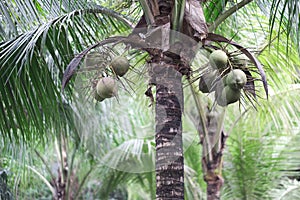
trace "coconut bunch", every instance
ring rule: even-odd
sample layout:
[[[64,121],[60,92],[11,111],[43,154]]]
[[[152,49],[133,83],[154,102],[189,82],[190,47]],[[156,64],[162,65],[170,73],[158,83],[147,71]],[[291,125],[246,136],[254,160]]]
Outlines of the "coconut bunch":
[[[237,102],[241,97],[241,91],[247,83],[247,77],[244,71],[240,69],[233,69],[232,65],[229,65],[229,59],[226,53],[222,50],[214,50],[209,56],[209,67],[207,71],[201,76],[199,83],[199,90],[204,93],[208,93],[215,92],[215,98],[218,105],[222,106],[226,106],[233,103]]]
[[[117,79],[113,77],[108,76],[106,77],[102,77],[99,79],[97,79],[97,83],[93,86],[93,95],[95,100],[99,102],[103,101],[104,99],[111,98],[117,96],[118,88],[118,81]],[[123,56],[119,56],[115,58],[114,58],[110,64],[110,66],[109,66],[112,71],[114,76],[119,77],[123,77],[128,71],[130,66],[129,62],[127,58]]]

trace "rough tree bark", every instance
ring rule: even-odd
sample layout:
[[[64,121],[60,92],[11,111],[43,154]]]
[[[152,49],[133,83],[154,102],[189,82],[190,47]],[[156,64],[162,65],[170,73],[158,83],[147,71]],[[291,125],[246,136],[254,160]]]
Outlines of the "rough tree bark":
[[[157,185],[156,192],[156,199],[184,199],[184,172],[182,136],[182,121],[183,99],[182,78],[182,74],[175,70],[173,65],[162,62],[160,63],[151,63],[152,75],[152,84],[155,84],[156,88],[156,118],[155,116],[156,124],[156,181]]]
[[[158,43],[158,49],[149,52],[152,58],[150,62],[150,68],[149,72],[151,77],[150,84],[155,85],[156,89],[155,108],[156,114],[155,118],[156,122],[156,184],[156,200],[175,199],[184,199],[184,166],[183,155],[182,132],[182,117],[183,101],[182,76],[178,69],[179,60],[176,61],[172,58],[166,56],[161,52],[165,48],[169,48],[169,36],[163,36],[159,30],[158,32],[158,37],[154,34],[149,38],[148,42],[151,42],[151,46],[156,46]],[[163,27],[162,31],[166,31],[167,35],[169,35],[170,23],[170,14],[173,8],[174,0],[168,0],[166,1],[158,0],[156,1],[147,1],[150,9],[155,20],[155,26],[159,26]]]

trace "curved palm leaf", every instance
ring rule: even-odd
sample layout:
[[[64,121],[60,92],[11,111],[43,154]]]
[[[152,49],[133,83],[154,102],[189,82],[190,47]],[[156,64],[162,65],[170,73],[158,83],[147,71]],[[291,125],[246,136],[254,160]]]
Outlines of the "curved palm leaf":
[[[273,33],[277,34],[279,33],[280,34],[282,30],[286,33],[287,37],[285,37],[288,43],[290,37],[297,46],[298,50],[298,53],[300,53],[300,36],[299,31],[300,23],[300,19],[299,15],[300,11],[300,2],[296,0],[274,0],[270,1],[266,0],[260,0],[256,3],[260,8],[265,14],[265,15],[269,16],[270,33],[270,40],[272,37]],[[280,36],[279,34],[278,40],[280,40]],[[289,50],[287,46],[287,51]]]
[[[254,1],[250,0],[243,0],[237,3],[229,3],[226,1],[216,1],[212,0],[205,3],[204,7],[204,11],[207,21],[213,24],[209,28],[210,32],[214,30],[229,17],[233,17],[237,11],[246,5],[246,7],[254,8],[253,5],[258,6],[260,10],[265,16],[269,18],[269,31],[270,33],[269,38],[270,42],[273,38],[274,32],[277,36],[278,40],[280,40],[282,32],[285,32],[287,36],[282,37],[287,40],[287,44],[289,42],[289,38],[291,38],[292,42],[295,43],[298,49],[298,54],[300,51],[300,38],[299,34],[300,20],[299,16],[300,10],[300,6],[299,1],[295,0],[271,0],[273,1],[265,0]],[[246,11],[245,19],[252,20],[253,12],[244,10],[242,13]],[[247,20],[238,20],[235,22],[242,22]],[[287,53],[290,49],[287,47]]]
[[[65,67],[76,53],[97,40],[119,31],[124,31],[131,26],[126,19],[114,12],[96,5],[93,9],[85,9],[75,10],[69,13],[63,14],[40,26],[31,31],[26,32],[13,39],[0,44],[1,99],[2,99],[1,108],[1,118],[6,120],[1,120],[0,131],[7,138],[15,137],[19,139],[31,140],[38,137],[40,135],[33,132],[42,134],[47,129],[56,124],[59,127],[63,127],[67,124],[64,120],[60,113],[64,110],[63,102],[66,103],[65,97],[61,96],[59,87],[62,73]]]
[[[295,110],[300,105],[294,105],[296,102],[294,98],[299,98],[298,91],[295,92],[271,96],[269,102],[258,109],[258,111],[249,111],[235,124],[228,140],[228,151],[225,155],[224,172],[224,176],[226,180],[224,191],[224,199],[229,199],[236,198],[240,199],[247,198],[253,199],[268,198],[272,197],[271,191],[276,188],[283,188],[281,180],[285,177],[299,177],[299,147],[295,144],[299,142],[298,125],[295,124],[299,119],[299,109]],[[235,108],[230,115],[237,115],[238,112]],[[278,117],[281,113],[285,117]],[[272,110],[266,113],[265,109]],[[284,104],[279,102],[285,102]]]

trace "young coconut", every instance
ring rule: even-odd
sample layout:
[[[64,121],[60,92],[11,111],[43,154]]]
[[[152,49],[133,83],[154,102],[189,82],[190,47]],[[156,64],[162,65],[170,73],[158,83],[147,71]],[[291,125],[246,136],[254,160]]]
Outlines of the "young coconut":
[[[117,81],[114,79],[110,77],[104,77],[99,80],[96,87],[97,94],[102,98],[110,98],[114,96],[116,96],[118,88],[117,85]]]
[[[241,70],[239,69],[235,69],[233,70],[227,74],[226,81],[226,85],[233,89],[242,89],[246,83],[247,82],[247,78],[245,73]]]
[[[215,69],[221,69],[226,67],[228,62],[228,57],[224,51],[220,50],[216,50],[212,52],[209,57],[209,61],[211,66]]]
[[[208,93],[212,91],[212,87],[214,82],[216,78],[216,71],[214,71],[207,73],[203,74],[203,76],[201,76],[199,83],[199,90],[204,93]]]
[[[111,62],[111,66],[116,75],[120,76],[121,77],[126,74],[129,69],[130,64],[129,63],[128,59],[125,57],[121,56],[116,58]]]
[[[228,105],[229,104],[237,102],[240,98],[241,94],[241,90],[239,89],[232,89],[231,87],[227,86],[225,86],[222,91],[221,94],[217,94],[216,92],[216,97],[218,105],[223,106],[223,107]]]
[[[103,98],[99,95],[98,94],[96,90],[95,90],[93,95],[95,100],[99,102],[101,102],[106,98]]]

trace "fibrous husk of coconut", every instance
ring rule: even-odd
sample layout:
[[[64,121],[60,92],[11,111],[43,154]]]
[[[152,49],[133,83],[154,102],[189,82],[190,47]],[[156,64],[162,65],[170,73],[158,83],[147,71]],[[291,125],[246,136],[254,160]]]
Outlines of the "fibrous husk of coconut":
[[[215,69],[222,69],[226,67],[227,67],[228,60],[228,56],[227,55],[224,51],[220,50],[216,50],[212,52],[209,57],[209,62],[211,66]]]
[[[116,80],[110,77],[104,77],[99,80],[96,87],[97,94],[102,98],[110,98],[117,95],[118,85]]]
[[[126,57],[120,56],[118,57],[117,57],[111,62],[111,66],[115,74],[121,77],[125,75],[129,69],[130,65],[128,59]]]

